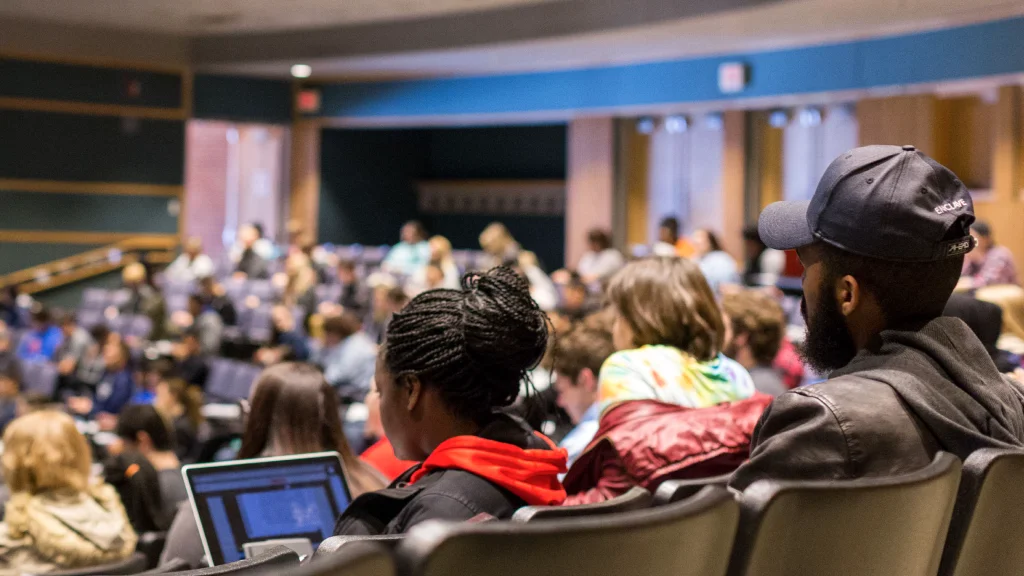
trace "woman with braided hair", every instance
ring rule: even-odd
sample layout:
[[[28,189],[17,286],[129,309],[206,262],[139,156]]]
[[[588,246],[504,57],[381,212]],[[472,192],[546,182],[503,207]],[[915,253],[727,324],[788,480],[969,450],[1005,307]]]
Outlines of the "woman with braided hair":
[[[519,420],[502,411],[518,398],[520,383],[544,355],[548,338],[547,318],[530,296],[527,283],[510,269],[501,266],[486,273],[465,275],[460,290],[437,289],[420,294],[392,319],[378,357],[375,378],[384,431],[399,459],[421,462],[400,476],[389,488],[357,498],[339,519],[336,535],[398,534],[423,521],[431,519],[466,520],[482,515],[506,520],[522,505],[559,505],[566,497],[557,476],[566,470],[566,452]]]

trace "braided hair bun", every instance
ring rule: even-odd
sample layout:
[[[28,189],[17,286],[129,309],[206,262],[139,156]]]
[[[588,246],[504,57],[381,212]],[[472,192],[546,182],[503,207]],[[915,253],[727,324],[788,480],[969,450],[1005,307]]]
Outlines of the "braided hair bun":
[[[499,267],[482,274],[473,273],[463,276],[461,290],[434,290],[422,293],[411,301],[402,312],[395,314],[388,327],[383,359],[389,370],[397,376],[416,375],[425,385],[437,388],[446,402],[457,416],[476,421],[484,421],[494,409],[512,404],[518,396],[520,383],[539,362],[545,353],[548,337],[547,318],[531,297],[527,282],[507,267]]]

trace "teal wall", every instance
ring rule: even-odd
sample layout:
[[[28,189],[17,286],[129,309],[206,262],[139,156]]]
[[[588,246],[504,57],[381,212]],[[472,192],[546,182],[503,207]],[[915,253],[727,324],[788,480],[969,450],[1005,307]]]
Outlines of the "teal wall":
[[[194,77],[193,98],[193,117],[197,118],[266,123],[290,123],[292,119],[292,86],[290,81],[214,75],[198,74]]]
[[[28,183],[0,184],[0,230],[8,232],[21,230],[59,232],[177,234],[179,218],[168,209],[174,195],[131,194],[130,184],[183,186],[185,127],[183,116],[183,74],[0,58],[0,96],[61,102],[66,112],[0,109],[0,179],[24,180]],[[46,243],[36,241],[0,243],[0,275],[97,248],[95,243]],[[129,184],[128,194],[114,194],[80,189],[82,182]],[[144,115],[155,108],[162,117],[136,117],[130,108],[99,109],[106,114],[97,114],[96,104],[118,107],[142,107]],[[59,188],[41,193],[32,181],[68,182],[67,193]],[[74,300],[82,285],[54,289],[54,293]],[[163,119],[162,114],[182,113],[182,119]]]
[[[503,221],[526,248],[535,251],[549,269],[562,266],[564,258],[564,216],[519,216],[472,214],[421,214],[417,208],[416,185],[417,180],[474,179],[564,179],[566,172],[566,128],[560,125],[411,129],[327,129],[323,131],[321,145],[321,183],[319,225],[320,241],[340,244],[359,243],[369,245],[394,244],[403,222],[415,218],[422,220],[431,233],[447,236],[456,249],[479,249],[478,235],[487,224],[496,220]]]

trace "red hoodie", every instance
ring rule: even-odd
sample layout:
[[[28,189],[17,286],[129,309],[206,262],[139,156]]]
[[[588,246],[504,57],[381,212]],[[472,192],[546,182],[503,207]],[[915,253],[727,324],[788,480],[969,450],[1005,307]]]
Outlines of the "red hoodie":
[[[481,477],[505,489],[525,501],[527,505],[561,505],[567,495],[557,475],[567,472],[567,452],[539,433],[534,433],[551,449],[524,449],[508,443],[471,436],[457,436],[442,442],[428,457],[410,479],[413,484],[428,473],[440,469],[460,469]]]

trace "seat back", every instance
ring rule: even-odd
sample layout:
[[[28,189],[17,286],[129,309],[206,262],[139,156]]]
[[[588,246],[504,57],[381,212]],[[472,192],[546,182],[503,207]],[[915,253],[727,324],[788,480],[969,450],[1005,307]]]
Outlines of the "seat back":
[[[214,358],[210,360],[209,371],[205,388],[205,394],[209,400],[230,401],[234,401],[240,399],[235,394],[235,377],[239,364],[231,360],[220,358]]]
[[[147,560],[144,554],[137,552],[123,560],[95,566],[50,572],[47,572],[48,576],[119,576],[124,575],[137,574],[146,569],[146,564]]]
[[[32,393],[47,397],[52,397],[56,388],[59,375],[56,365],[49,362],[22,362],[23,387],[25,392]]]
[[[86,288],[82,294],[82,299],[80,307],[81,310],[93,310],[102,311],[109,303],[111,299],[111,295],[108,290],[100,288]]]
[[[964,463],[959,493],[950,526],[939,574],[961,576],[980,574],[1024,574],[1024,548],[1019,544],[1024,536],[1024,500],[1020,496],[1020,487],[1024,482],[1024,450],[981,449],[970,455]]]
[[[299,565],[299,557],[295,552],[282,546],[278,546],[255,557],[227,564],[212,567],[176,572],[165,573],[173,576],[192,576],[261,575],[282,574]]]
[[[512,521],[524,523],[540,520],[547,520],[563,518],[575,518],[625,512],[644,509],[651,506],[653,499],[649,491],[641,487],[633,487],[624,494],[603,502],[570,506],[527,506],[515,511]]]
[[[253,385],[261,372],[260,367],[254,365],[242,363],[238,363],[236,366],[230,390],[231,400],[238,400],[249,397]]]
[[[147,559],[147,568],[155,568],[159,563],[160,556],[166,543],[167,536],[167,532],[146,532],[139,535],[137,544],[136,551],[145,555]]]
[[[780,576],[798,574],[826,574],[840,576],[891,574],[905,576],[932,576],[937,572],[960,478],[960,462],[954,455],[940,452],[926,468],[905,475],[844,481],[758,481],[746,489],[740,499],[742,513],[739,533],[729,571],[730,575]]]
[[[563,576],[567,574],[586,574],[590,576],[617,576],[642,573],[646,576],[722,576],[725,572],[739,516],[737,503],[725,489],[710,487],[689,500],[658,508],[598,517],[569,518],[524,524],[512,522],[466,523],[426,522],[413,528],[399,547],[401,559],[415,576],[436,576],[456,574],[478,574],[490,576]]]
[[[287,576],[394,576],[397,572],[395,560],[391,550],[387,547],[378,543],[364,540],[352,542],[332,554],[322,556],[318,555],[314,557],[313,561],[299,569],[288,573]]]
[[[393,535],[353,536],[332,536],[322,541],[315,552],[314,558],[329,556],[337,553],[346,546],[350,546],[358,542],[368,542],[373,543],[388,549],[395,549],[404,539],[404,535],[400,534]]]
[[[654,505],[662,505],[686,499],[697,493],[705,486],[715,486],[726,487],[733,474],[729,473],[717,476],[702,478],[671,480],[665,481],[659,485],[654,495]]]

